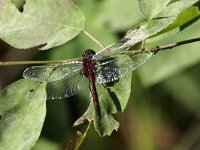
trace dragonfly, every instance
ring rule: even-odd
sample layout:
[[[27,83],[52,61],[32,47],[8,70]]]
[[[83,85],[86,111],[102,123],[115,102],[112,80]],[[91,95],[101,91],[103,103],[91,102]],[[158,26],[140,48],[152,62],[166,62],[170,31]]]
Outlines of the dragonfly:
[[[26,69],[23,74],[24,78],[32,80],[39,82],[46,82],[47,84],[46,90],[47,94],[47,99],[60,99],[69,97],[77,94],[80,90],[84,89],[87,84],[90,90],[93,101],[96,116],[100,121],[101,117],[101,111],[97,92],[96,88],[97,84],[105,84],[114,81],[118,80],[139,67],[147,61],[151,57],[153,53],[147,50],[144,51],[140,50],[124,50],[127,48],[120,44],[113,44],[106,47],[96,53],[94,50],[90,49],[85,50],[81,58],[77,58],[73,60],[68,61],[51,65],[37,66],[32,66]]]

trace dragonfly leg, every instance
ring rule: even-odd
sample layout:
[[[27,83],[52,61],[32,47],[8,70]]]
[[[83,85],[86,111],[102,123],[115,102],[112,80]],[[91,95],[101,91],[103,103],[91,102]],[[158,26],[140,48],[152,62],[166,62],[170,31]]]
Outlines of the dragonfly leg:
[[[102,84],[104,88],[107,88],[106,84],[104,83]]]
[[[145,45],[145,40],[143,40],[141,44],[141,50],[144,51],[146,50]]]
[[[101,84],[104,88],[107,88],[106,84],[104,83]],[[96,89],[100,84],[97,83],[96,85]]]

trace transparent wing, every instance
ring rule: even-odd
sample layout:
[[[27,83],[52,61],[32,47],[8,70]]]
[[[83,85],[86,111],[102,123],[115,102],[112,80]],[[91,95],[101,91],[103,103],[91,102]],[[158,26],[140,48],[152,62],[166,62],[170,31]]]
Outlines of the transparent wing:
[[[93,60],[94,60],[102,59],[100,58],[108,55],[115,55],[120,53],[124,53],[123,52],[128,50],[132,45],[127,46],[126,44],[123,44],[127,41],[123,39],[121,40],[117,43],[114,43],[106,47],[99,51],[93,56]]]
[[[105,83],[117,80],[122,77],[128,73],[129,73],[136,69],[146,62],[153,54],[153,53],[149,51],[144,51],[138,50],[136,51],[124,51],[118,54],[112,55],[107,55],[100,57],[97,60],[96,71],[96,77],[97,83]]]
[[[24,71],[23,76],[26,80],[27,79],[33,80],[39,82],[51,82],[62,79],[69,75],[82,69],[82,62],[80,61],[72,61],[68,63],[59,64],[55,65],[39,66],[33,66],[28,68]]]
[[[76,94],[85,87],[86,84],[87,86],[87,79],[82,73],[82,71],[77,71],[57,81],[52,82],[48,82],[47,85],[46,92],[47,90],[47,99],[59,99],[68,97],[72,96]]]
[[[106,56],[119,54],[121,52],[125,50],[123,49],[125,48],[121,47],[121,44],[117,44],[115,43],[113,44],[112,44],[97,52],[96,53],[93,57],[93,60],[97,61],[103,59],[101,58]]]

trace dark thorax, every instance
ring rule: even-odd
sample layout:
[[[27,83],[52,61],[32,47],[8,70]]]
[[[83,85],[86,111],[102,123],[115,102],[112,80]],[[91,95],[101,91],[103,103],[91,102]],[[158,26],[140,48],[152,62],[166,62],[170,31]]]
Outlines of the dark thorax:
[[[95,72],[94,74],[95,70],[95,65],[93,60],[92,59],[95,54],[95,51],[91,50],[92,49],[88,49],[82,54],[83,58],[83,74],[91,81],[95,81]]]

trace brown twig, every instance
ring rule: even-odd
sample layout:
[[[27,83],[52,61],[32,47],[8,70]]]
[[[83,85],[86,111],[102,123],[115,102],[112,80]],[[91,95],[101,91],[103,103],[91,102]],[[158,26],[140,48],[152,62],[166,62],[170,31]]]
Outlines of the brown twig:
[[[93,36],[84,30],[83,32],[91,39],[98,45],[101,47],[99,48],[103,48],[101,49],[105,48],[105,46]]]
[[[74,61],[79,60],[82,58],[78,58],[76,59],[61,60],[57,60],[41,61],[18,61],[4,62],[0,62],[0,66],[16,65],[34,64],[42,64],[57,63],[66,63],[73,60]],[[191,43],[200,41],[200,38],[193,38],[195,39],[191,39],[183,41],[182,41],[175,43],[159,46],[157,46],[151,49],[152,52],[156,53],[161,50],[164,50],[174,48],[178,46],[181,46],[182,45]]]
[[[151,49],[152,52],[156,53],[161,50],[171,49],[182,45],[191,43],[200,41],[200,38],[193,38],[195,39],[191,39],[183,41],[182,41],[175,43],[165,45],[159,46],[157,46]]]
[[[62,60],[56,60],[42,61],[14,61],[4,62],[0,62],[0,66],[5,66],[14,65],[18,65],[33,64],[43,64],[58,63],[66,63],[73,60],[73,61],[80,60],[80,58],[76,58],[78,59],[74,59]]]

